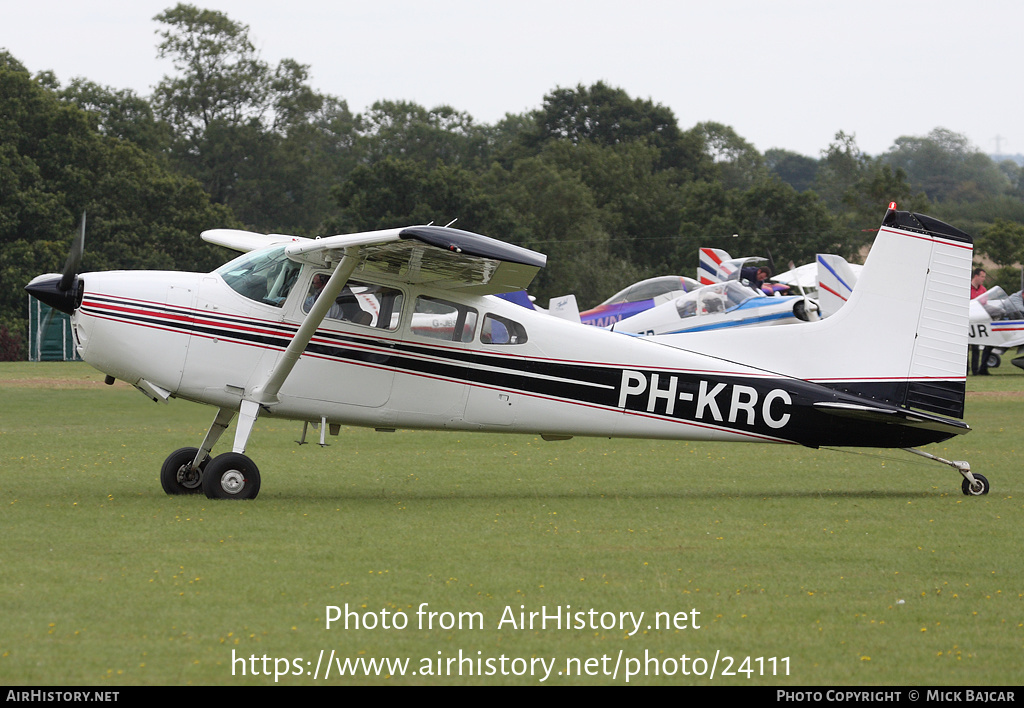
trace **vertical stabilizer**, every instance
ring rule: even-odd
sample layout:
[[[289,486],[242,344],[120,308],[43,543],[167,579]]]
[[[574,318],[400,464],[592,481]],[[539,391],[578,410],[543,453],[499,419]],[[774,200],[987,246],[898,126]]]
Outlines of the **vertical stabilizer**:
[[[969,300],[969,282],[973,251],[972,237],[957,229],[928,216],[889,209],[848,302],[831,317],[790,327],[749,329],[710,333],[691,333],[653,337],[665,344],[748,364],[776,373],[811,381],[876,401],[962,418],[965,385]]]
[[[728,279],[733,269],[729,269],[726,263],[731,260],[731,256],[724,250],[712,248],[700,248],[697,278],[701,285],[714,284]]]
[[[816,258],[818,300],[822,317],[827,317],[833,315],[849,300],[857,279],[857,275],[846,260],[840,256],[831,254],[818,254]]]

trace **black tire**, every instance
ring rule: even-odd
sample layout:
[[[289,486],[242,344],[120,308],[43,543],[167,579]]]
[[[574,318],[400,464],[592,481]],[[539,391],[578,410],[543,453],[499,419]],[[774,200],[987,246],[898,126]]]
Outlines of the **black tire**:
[[[163,463],[160,474],[161,485],[166,493],[170,495],[195,494],[202,491],[202,476],[206,467],[210,461],[208,454],[200,465],[199,470],[194,470],[192,464],[198,452],[198,448],[181,448],[170,454]]]
[[[261,481],[258,469],[251,459],[240,453],[226,452],[213,459],[205,468],[202,478],[202,489],[209,499],[254,499],[259,492]]]
[[[962,491],[964,495],[971,496],[980,496],[988,494],[990,490],[990,486],[987,478],[980,474],[974,473],[973,475],[976,481],[980,483],[980,488],[976,490],[971,488],[969,481],[965,478],[963,479],[962,486]]]
[[[990,369],[994,369],[999,367],[1001,363],[1001,356],[998,354],[993,352],[988,355],[985,364],[986,368]]]

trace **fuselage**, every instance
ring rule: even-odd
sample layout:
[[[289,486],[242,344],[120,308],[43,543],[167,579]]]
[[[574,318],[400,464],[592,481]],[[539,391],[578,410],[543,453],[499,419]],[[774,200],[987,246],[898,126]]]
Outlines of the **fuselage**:
[[[618,332],[649,336],[712,331],[748,327],[756,327],[804,322],[807,318],[798,317],[797,308],[803,301],[801,297],[783,296],[769,296],[733,280],[705,286],[616,323],[611,328]]]
[[[260,414],[282,418],[373,427],[502,431],[541,434],[549,437],[595,436],[797,443],[807,445],[910,446],[946,439],[950,433],[834,417],[818,407],[821,402],[857,404],[858,398],[831,388],[735,362],[558,319],[525,309],[501,299],[416,286],[379,274],[355,274],[348,314],[339,311],[324,320],[280,390],[279,399]],[[174,397],[231,409],[265,381],[301,324],[323,269],[295,263],[287,274],[277,271],[277,285],[249,282],[226,266],[214,273],[112,272],[83,274],[84,295],[73,319],[81,356],[99,370],[161,398]]]
[[[972,345],[988,347],[1001,350],[1024,345],[1024,319],[1020,318],[1021,313],[1002,289],[997,287],[988,293],[971,301],[969,310],[970,324],[968,334],[968,342]]]

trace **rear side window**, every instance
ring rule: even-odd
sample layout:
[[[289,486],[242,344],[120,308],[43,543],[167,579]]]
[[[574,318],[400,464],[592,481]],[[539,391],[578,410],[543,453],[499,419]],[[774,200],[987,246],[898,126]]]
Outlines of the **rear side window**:
[[[488,313],[485,317],[481,329],[480,341],[484,344],[507,345],[521,344],[527,342],[527,334],[525,328],[518,322]]]
[[[460,304],[425,296],[421,296],[416,299],[411,325],[412,333],[422,337],[459,342],[469,342],[473,340],[478,317],[478,312],[474,309]]]

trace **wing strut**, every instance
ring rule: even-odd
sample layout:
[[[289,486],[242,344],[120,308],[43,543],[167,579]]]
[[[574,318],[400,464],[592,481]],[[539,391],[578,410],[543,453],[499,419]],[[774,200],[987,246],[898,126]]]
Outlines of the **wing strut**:
[[[269,374],[265,382],[255,387],[241,402],[239,418],[232,451],[244,454],[246,444],[261,408],[279,403],[278,393],[314,334],[359,263],[359,247],[349,247],[336,266],[330,278],[283,354]]]

